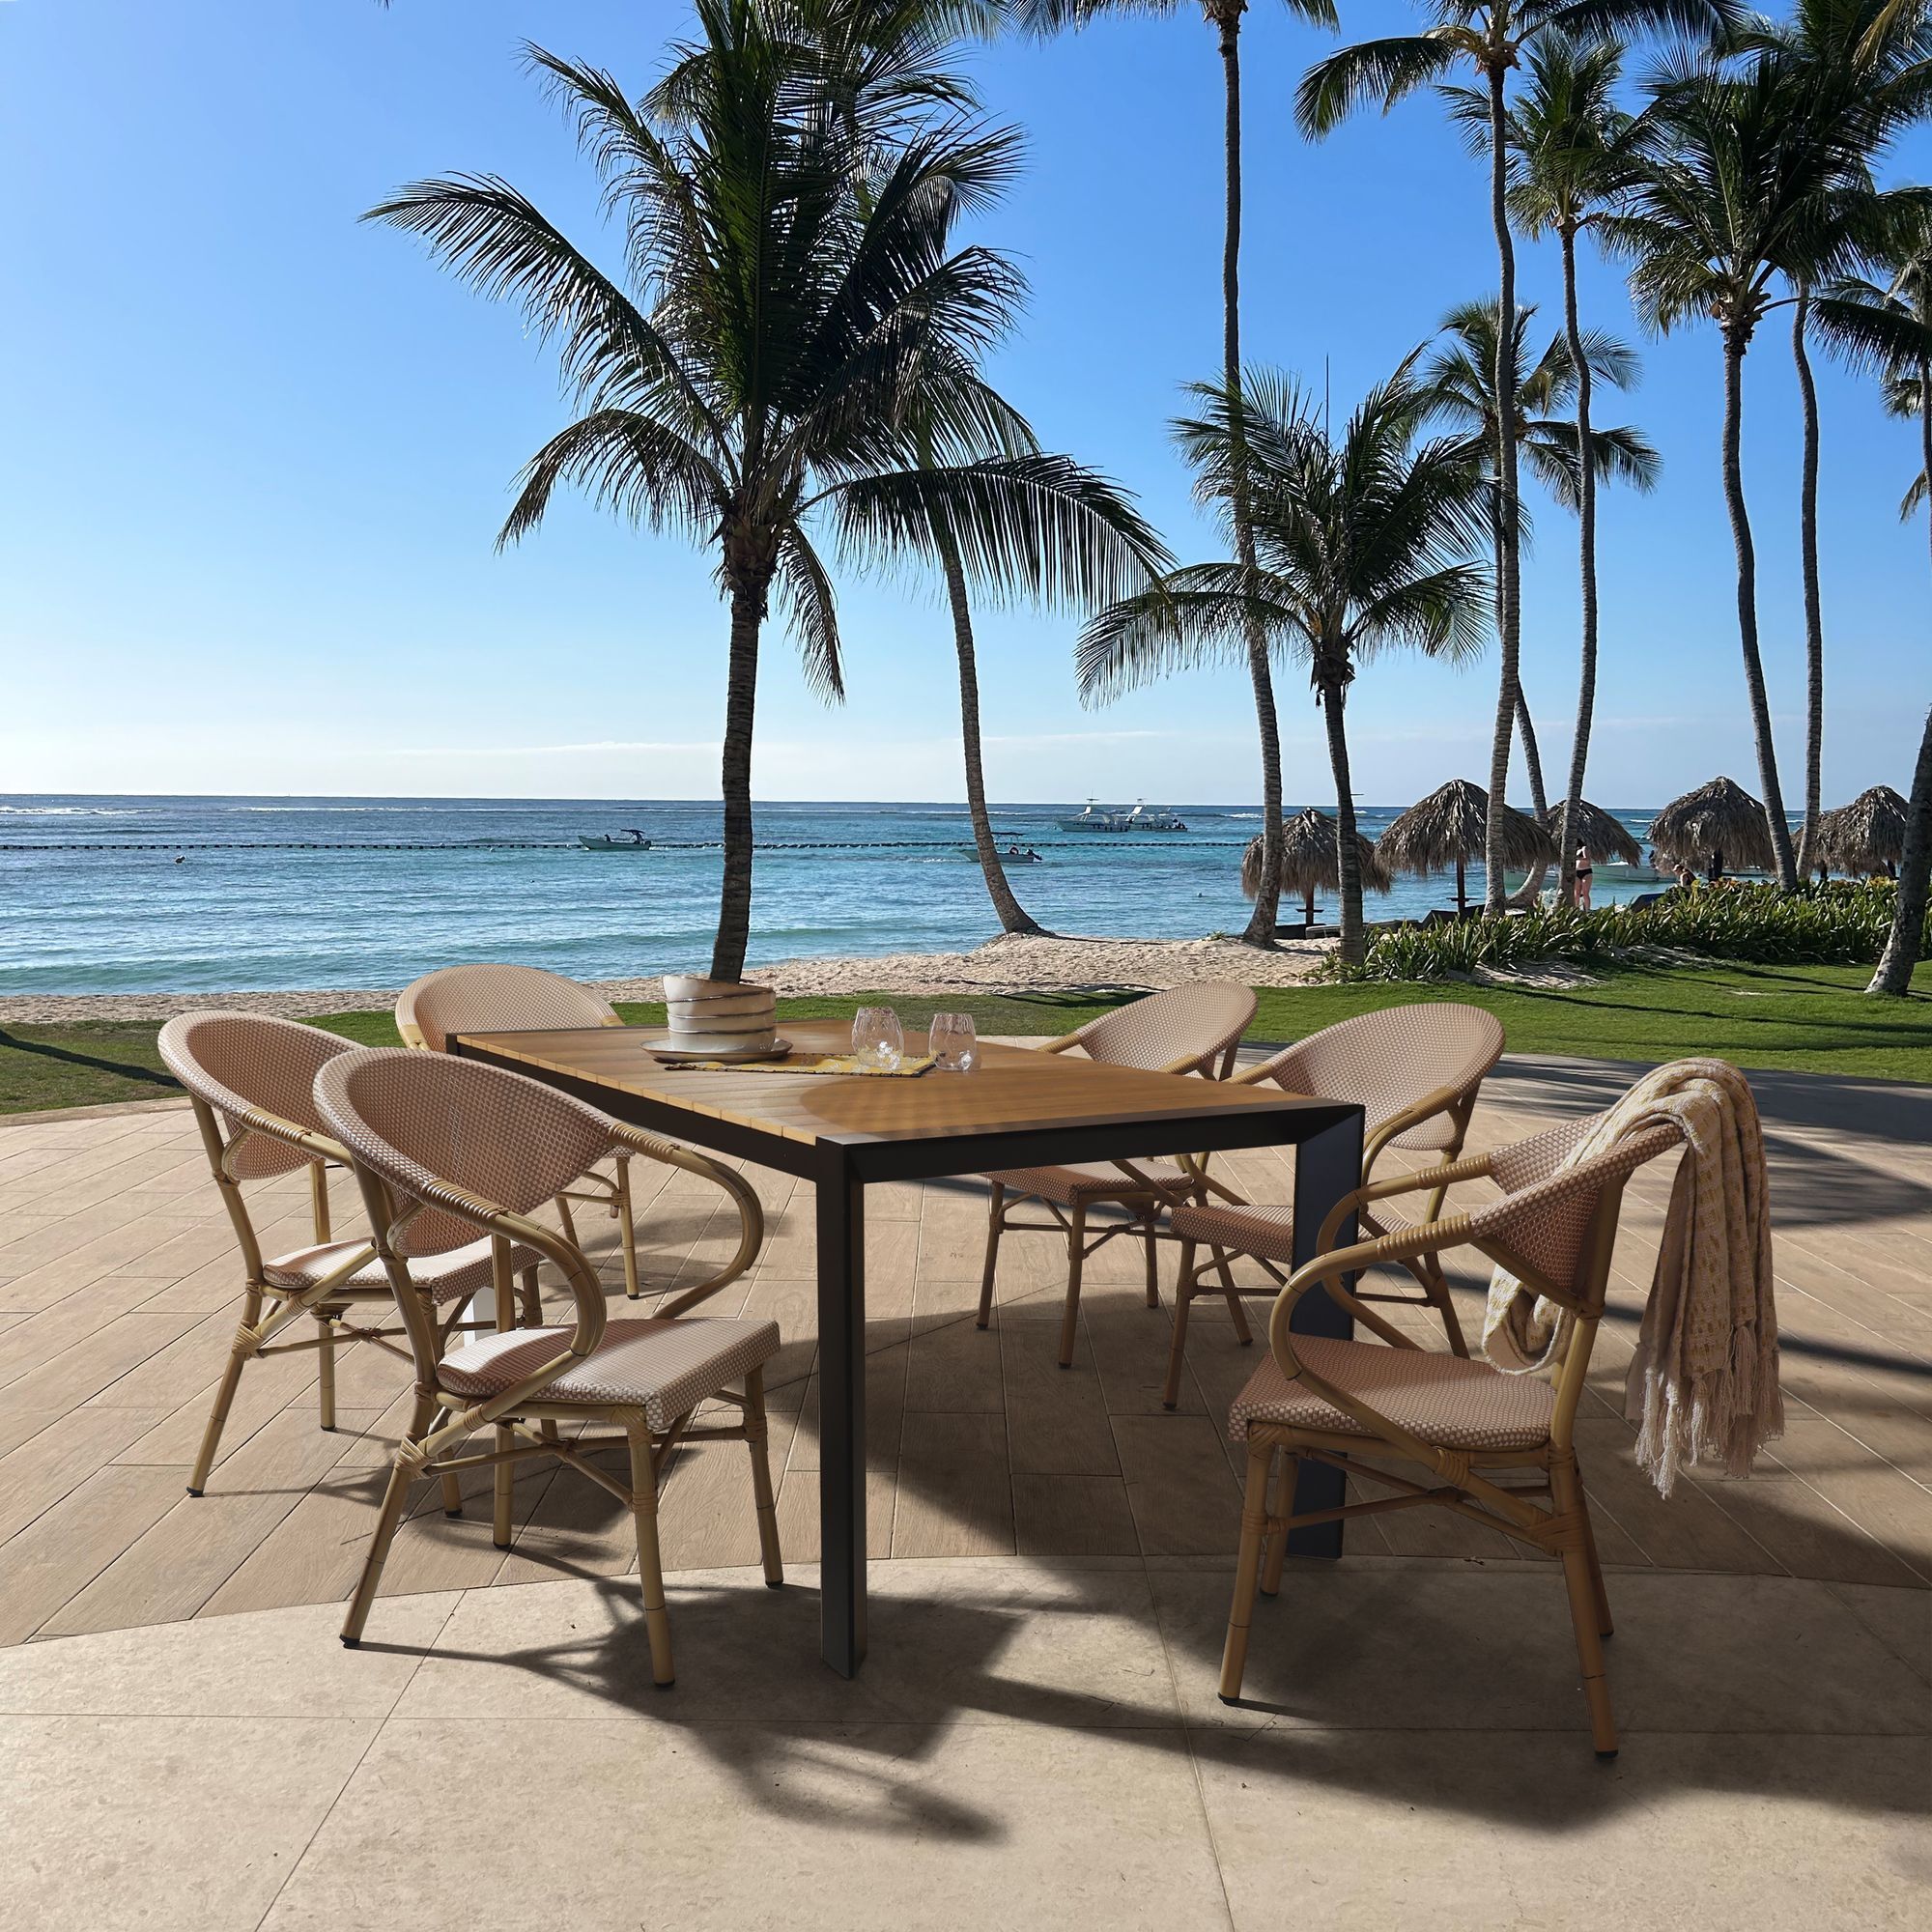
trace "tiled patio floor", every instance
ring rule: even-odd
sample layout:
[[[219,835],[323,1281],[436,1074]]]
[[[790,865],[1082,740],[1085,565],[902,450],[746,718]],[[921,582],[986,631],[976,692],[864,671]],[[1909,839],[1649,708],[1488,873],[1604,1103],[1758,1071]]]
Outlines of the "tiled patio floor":
[[[0,1125],[0,1665],[1,1927],[51,1924],[79,1900],[99,1925],[452,1925],[554,1917],[576,1925],[1044,1923],[1086,1909],[1129,1925],[1384,1924],[1405,1910],[1442,1925],[1922,1923],[1932,1774],[1932,1094],[1766,1074],[1756,1081],[1771,1132],[1789,1433],[1749,1484],[1696,1479],[1665,1506],[1635,1472],[1618,1397],[1667,1178],[1634,1192],[1583,1450],[1619,1626],[1609,1668],[1627,1747],[1610,1769],[1590,1757],[1562,1601],[1548,1565],[1479,1527],[1417,1513],[1356,1524],[1342,1565],[1298,1565],[1255,1626],[1247,1710],[1212,1699],[1237,1504],[1221,1417],[1254,1358],[1201,1303],[1180,1413],[1158,1406],[1170,1320],[1141,1303],[1138,1254],[1121,1242],[1092,1271],[1075,1371],[1053,1367],[1063,1253],[1048,1236],[1009,1237],[994,1330],[973,1328],[983,1208],[969,1185],[877,1190],[869,1210],[873,1612],[871,1661],[851,1686],[817,1665],[810,1197],[760,1175],[771,1233],[757,1270],[720,1300],[776,1317],[788,1342],[773,1378],[782,1536],[795,1589],[758,1589],[743,1450],[684,1452],[663,1509],[680,1684],[668,1698],[642,1689],[628,1525],[594,1485],[534,1469],[520,1487],[516,1547],[493,1548],[486,1506],[448,1523],[430,1493],[397,1543],[363,1653],[333,1644],[402,1407],[403,1365],[365,1347],[342,1357],[338,1433],[315,1428],[311,1356],[251,1366],[206,1498],[185,1498],[184,1478],[235,1322],[235,1258],[185,1112]],[[1550,1061],[1506,1064],[1477,1119],[1481,1145],[1605,1099],[1622,1070]],[[701,1274],[725,1239],[706,1191],[679,1178],[644,1213],[654,1279]],[[1285,1177],[1263,1155],[1233,1170],[1252,1197],[1279,1197]],[[303,1239],[303,1193],[277,1197],[286,1244]]]

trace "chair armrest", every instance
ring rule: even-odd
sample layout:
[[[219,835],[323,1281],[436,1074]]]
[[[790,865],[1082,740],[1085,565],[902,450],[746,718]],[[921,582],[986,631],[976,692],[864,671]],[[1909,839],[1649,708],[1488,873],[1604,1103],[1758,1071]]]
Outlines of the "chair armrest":
[[[740,1217],[740,1239],[735,1253],[724,1268],[660,1306],[658,1316],[671,1319],[701,1303],[747,1270],[759,1253],[764,1236],[762,1207],[754,1191],[739,1174],[709,1157],[620,1122],[612,1122],[612,1145],[621,1153],[635,1153],[676,1167],[711,1181],[734,1201]]]
[[[1363,1172],[1367,1175],[1375,1160],[1385,1148],[1402,1134],[1442,1114],[1452,1112],[1462,1102],[1465,1090],[1444,1087],[1434,1090],[1381,1122],[1369,1136],[1365,1147]]]
[[[292,1146],[325,1164],[347,1167],[352,1164],[350,1154],[343,1146],[331,1138],[252,1105],[221,1108],[242,1133],[259,1133]],[[241,1137],[240,1133],[225,1148],[223,1153],[224,1169]]]
[[[1491,1172],[1492,1155],[1485,1153],[1409,1173],[1365,1183],[1337,1202],[1324,1219],[1318,1236],[1318,1254],[1325,1253],[1335,1239],[1341,1222],[1364,1205],[1407,1193],[1444,1188],[1461,1180],[1485,1177]],[[1438,1222],[1420,1225],[1436,1226],[1447,1224]]]

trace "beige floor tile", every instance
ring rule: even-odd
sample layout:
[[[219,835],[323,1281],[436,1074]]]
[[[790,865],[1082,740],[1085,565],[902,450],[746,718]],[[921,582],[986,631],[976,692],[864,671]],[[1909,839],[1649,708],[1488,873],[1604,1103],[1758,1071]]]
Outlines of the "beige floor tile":
[[[1716,1932],[1907,1927],[1920,1923],[1927,1873],[1920,1804],[1932,1765],[1924,1740],[1761,1736],[1743,1753],[1733,1738],[1658,1736],[1628,1744],[1614,1765],[1597,1763],[1584,1741],[1520,1733],[1274,1732],[1197,1742],[1203,1797],[1236,1928],[1278,1928],[1290,1901],[1302,1923],[1368,1931],[1422,1920],[1446,1932],[1527,1932],[1600,1924],[1676,1932],[1690,1919]]]
[[[1013,1472],[1012,1491],[1017,1548],[1019,1555],[1041,1558],[1139,1554],[1140,1543],[1124,1480],[1118,1476]]]
[[[1241,1706],[1221,1706],[1216,1690],[1233,1577],[1152,1571],[1150,1577],[1190,1719],[1245,1728],[1261,1723],[1398,1729],[1555,1730],[1588,1739],[1574,1636],[1561,1579],[1549,1566],[1445,1564],[1367,1570],[1293,1561],[1277,1599],[1257,1599]],[[1611,1702],[1624,1736],[1674,1731],[1895,1735],[1932,1729],[1932,1695],[1900,1671],[1896,1658],[1823,1585],[1798,1579],[1625,1571],[1608,1578],[1617,1633],[1606,1648]]]
[[[458,1601],[455,1593],[399,1599],[384,1606],[384,1640],[350,1652],[339,1641],[340,1611],[331,1604],[37,1641],[0,1652],[0,1714],[240,1718],[382,1718],[387,1714]]]
[[[1004,1419],[1000,1414],[921,1414],[909,1411],[900,1463],[892,1548],[894,1557],[922,1558],[1012,1554],[1016,1548],[1011,1483]]]
[[[0,1461],[0,1561],[4,1561],[4,1543],[81,1484],[127,1444],[155,1426],[160,1417],[153,1411],[76,1409],[68,1411]]]
[[[1932,1685],[1932,1591],[1833,1582],[1830,1589],[1919,1679]]]
[[[60,1716],[0,1717],[0,1776],[9,1797],[0,1810],[0,1868],[8,1873],[0,1922],[7,1932],[69,1925],[191,1932],[253,1932],[378,1731],[369,1719]]]
[[[1219,1439],[1221,1433],[1206,1415],[1178,1413],[1171,1415],[1115,1415],[1113,1426],[1118,1452],[1144,1553],[1153,1556],[1229,1556],[1236,1548],[1239,1535],[1239,1497]]]
[[[185,1467],[110,1465],[96,1472],[0,1548],[0,1645],[20,1643],[46,1622],[183,1499]]]
[[[762,1725],[554,1723],[449,1724],[390,1719],[265,1922],[265,1932],[334,1931],[406,1887],[413,1932],[471,1927],[479,1895],[504,1923],[537,1919],[554,1910],[556,1868],[572,1871],[570,1921],[584,1932],[635,1932],[639,1924],[823,1924],[897,1931],[1013,1922],[1020,1900],[1031,1923],[1053,1924],[1077,1914],[1113,1926],[1187,1932],[1228,1923],[1183,1740],[1178,1732],[1071,1733],[1021,1728],[842,1725],[779,1732]],[[467,1747],[520,1768],[519,1830],[469,1844],[449,1833],[416,1795],[420,1764]],[[891,1883],[859,1882],[859,1861],[892,1871]]]

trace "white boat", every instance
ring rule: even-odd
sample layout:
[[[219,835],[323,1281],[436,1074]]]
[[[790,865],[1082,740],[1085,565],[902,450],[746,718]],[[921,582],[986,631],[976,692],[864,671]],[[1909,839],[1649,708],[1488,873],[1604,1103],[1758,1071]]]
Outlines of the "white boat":
[[[580,835],[579,841],[582,848],[590,851],[650,851],[652,842],[639,828],[622,828],[618,833],[602,835]]]
[[[1100,810],[1091,799],[1082,813],[1076,817],[1058,820],[1059,829],[1069,832],[1126,833],[1184,833],[1188,828],[1179,816],[1170,811],[1149,810],[1144,803],[1138,803],[1132,811]]]

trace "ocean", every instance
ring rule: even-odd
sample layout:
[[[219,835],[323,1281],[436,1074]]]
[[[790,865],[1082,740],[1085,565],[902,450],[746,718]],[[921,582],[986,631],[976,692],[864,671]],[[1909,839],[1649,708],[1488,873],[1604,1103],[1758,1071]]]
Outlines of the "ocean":
[[[394,987],[438,965],[480,958],[523,962],[585,980],[705,968],[715,921],[720,862],[718,804],[664,801],[14,795],[0,798],[0,993],[176,992]],[[760,803],[751,963],[793,957],[969,950],[997,931],[978,869],[963,804]],[[1237,884],[1242,849],[1259,828],[1259,809],[1174,806],[1187,831],[1113,837],[1060,830],[1078,804],[1000,805],[992,811],[999,839],[1040,854],[1009,872],[1022,903],[1052,930],[1111,937],[1186,938],[1242,929],[1249,910]],[[1366,902],[1370,919],[1417,914],[1454,899],[1451,880],[1406,881]],[[590,852],[578,838],[637,827],[653,842],[648,852]],[[1598,902],[1646,889],[1598,867]],[[1402,808],[1362,808],[1361,830],[1373,838]],[[1651,813],[1617,811],[1639,838]],[[1470,893],[1481,895],[1481,867],[1470,867]]]

